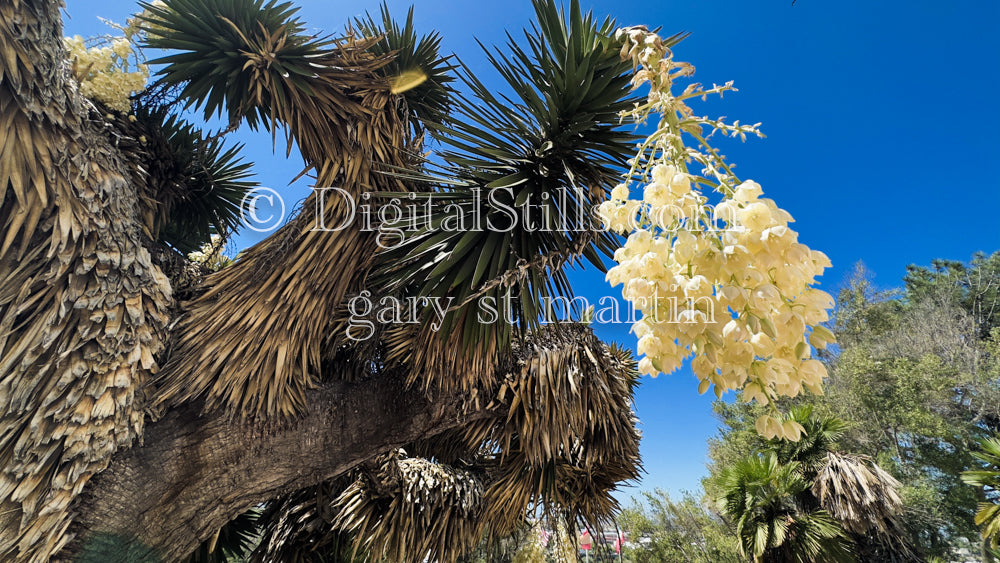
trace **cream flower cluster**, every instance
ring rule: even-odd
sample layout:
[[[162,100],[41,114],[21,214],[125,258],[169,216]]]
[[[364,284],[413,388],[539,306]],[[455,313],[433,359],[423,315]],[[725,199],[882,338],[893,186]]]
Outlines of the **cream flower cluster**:
[[[147,65],[137,62],[141,60],[128,37],[115,38],[102,45],[88,47],[84,39],[79,36],[63,39],[82,95],[102,103],[112,110],[127,113],[131,107],[130,96],[145,89],[149,76]]]
[[[226,239],[218,234],[211,234],[209,242],[204,243],[199,250],[188,253],[187,258],[191,261],[204,267],[212,271],[217,271],[231,264],[234,260],[223,254],[226,244]]]
[[[611,285],[623,285],[623,294],[643,315],[631,329],[637,335],[640,371],[652,375],[674,372],[689,357],[702,394],[712,387],[719,398],[726,390],[742,390],[744,399],[770,405],[779,396],[795,397],[804,390],[820,395],[827,368],[811,356],[812,348],[822,349],[835,338],[821,323],[827,320],[833,298],[812,286],[830,263],[825,255],[799,242],[790,214],[765,197],[756,181],[739,181],[722,156],[706,141],[715,131],[730,136],[760,135],[757,127],[694,116],[684,100],[732,90],[732,83],[705,90],[695,83],[678,96],[670,94],[674,79],[692,74],[693,66],[674,62],[662,39],[640,27],[620,31],[627,39],[622,55],[631,57],[637,70],[634,86],[650,83],[649,100],[625,115],[641,123],[653,115],[659,118],[658,128],[641,146],[624,183],[597,210],[608,229],[630,236],[614,256],[617,265],[606,274]],[[803,429],[797,423],[775,416],[775,410],[756,421],[761,435],[798,440]],[[630,184],[641,185],[641,199],[632,199]],[[684,146],[684,136],[695,138],[697,148]],[[714,206],[702,190],[718,194]],[[701,164],[700,174],[689,171],[688,164]]]

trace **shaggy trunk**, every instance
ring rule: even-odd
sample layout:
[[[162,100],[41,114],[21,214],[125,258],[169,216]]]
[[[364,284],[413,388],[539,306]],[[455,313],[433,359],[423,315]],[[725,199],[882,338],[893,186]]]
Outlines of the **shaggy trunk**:
[[[356,383],[334,382],[308,394],[310,414],[288,422],[253,421],[240,423],[219,414],[198,416],[199,406],[191,405],[172,410],[163,419],[147,427],[144,446],[118,453],[107,470],[93,479],[79,501],[74,529],[78,536],[62,554],[67,560],[121,562],[175,560],[187,554],[231,519],[262,501],[328,480],[387,450],[490,415],[489,411],[463,413],[456,398],[430,400],[422,393],[406,392],[399,378],[385,378]]]

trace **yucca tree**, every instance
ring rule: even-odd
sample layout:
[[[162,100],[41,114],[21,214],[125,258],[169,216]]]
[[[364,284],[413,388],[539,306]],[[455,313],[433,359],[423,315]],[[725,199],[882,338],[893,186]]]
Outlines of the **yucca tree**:
[[[0,560],[160,561],[217,559],[253,548],[254,561],[324,561],[337,554],[395,561],[452,560],[487,534],[507,535],[535,508],[548,508],[599,526],[617,506],[610,491],[638,474],[638,438],[630,403],[637,377],[630,354],[601,342],[584,325],[539,326],[544,298],[571,293],[565,270],[582,259],[598,266],[613,241],[592,228],[541,230],[522,224],[500,232],[448,229],[446,206],[431,205],[426,224],[391,249],[380,249],[378,235],[355,225],[334,233],[313,229],[317,214],[328,225],[340,224],[350,211],[343,199],[307,198],[303,213],[230,265],[210,274],[193,267],[181,254],[235,228],[250,169],[218,134],[205,134],[173,112],[184,107],[280,135],[300,153],[317,187],[340,187],[357,200],[364,191],[382,198],[409,192],[487,216],[533,200],[530,221],[578,218],[616,182],[632,137],[618,129],[617,111],[629,105],[629,64],[621,61],[612,20],[595,20],[572,1],[565,12],[550,0],[535,0],[537,22],[521,41],[490,53],[509,90],[502,96],[437,52],[439,40],[381,14],[354,22],[357,33],[323,38],[307,34],[292,5],[271,0],[172,0],[142,5],[148,46],[162,50],[156,86],[133,99],[132,120],[80,95],[61,37],[59,3],[12,0],[0,3],[0,397]],[[347,338],[348,301],[364,293],[380,298],[443,297],[453,302],[440,328],[425,308],[414,325],[381,325],[363,342]],[[476,299],[509,297],[513,322],[483,322],[475,312]],[[451,87],[462,79],[469,94],[459,97]],[[429,134],[439,155],[425,158]]]
[[[1000,542],[1000,506],[997,502],[997,491],[1000,491],[1000,437],[985,437],[979,443],[979,449],[971,454],[982,464],[982,468],[969,470],[962,473],[963,482],[981,489],[986,500],[979,505],[975,518],[975,522],[981,529],[982,537],[992,550],[996,551]]]

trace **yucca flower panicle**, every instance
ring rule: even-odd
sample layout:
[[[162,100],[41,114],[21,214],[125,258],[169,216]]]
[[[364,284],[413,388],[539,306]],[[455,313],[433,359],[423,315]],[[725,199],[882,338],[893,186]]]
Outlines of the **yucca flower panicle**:
[[[694,66],[676,61],[664,39],[640,26],[617,31],[624,43],[620,54],[633,62],[633,88],[649,86],[648,98],[621,115],[640,124],[655,120],[655,129],[640,144],[623,181],[597,210],[608,229],[629,236],[613,256],[618,264],[606,276],[611,285],[623,285],[623,295],[643,316],[632,328],[637,337],[641,372],[652,375],[676,371],[689,357],[702,394],[713,386],[718,397],[728,390],[742,390],[743,399],[771,405],[779,397],[794,397],[805,391],[820,394],[827,367],[811,356],[813,347],[821,349],[835,340],[824,326],[834,299],[815,287],[816,279],[830,263],[826,255],[799,242],[797,233],[789,227],[793,217],[770,199],[764,198],[761,186],[752,180],[741,181],[721,153],[708,142],[713,135],[736,137],[763,136],[757,124],[750,125],[697,116],[686,101],[736,91],[732,82],[707,88],[693,82],[678,95],[673,93],[677,81],[693,76]],[[804,429],[792,419],[772,413],[757,420],[757,428],[763,436],[798,440]],[[641,197],[632,198],[632,187],[641,186]]]

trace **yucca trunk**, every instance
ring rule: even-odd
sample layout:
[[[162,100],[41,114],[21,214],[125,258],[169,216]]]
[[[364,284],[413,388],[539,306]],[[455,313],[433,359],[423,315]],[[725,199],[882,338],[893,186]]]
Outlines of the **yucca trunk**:
[[[115,450],[129,447],[143,429],[142,392],[155,368],[154,355],[162,349],[171,296],[170,284],[143,246],[137,194],[121,157],[103,133],[103,116],[76,92],[65,62],[58,2],[7,0],[0,2],[0,223],[4,236],[0,250],[0,476],[0,559],[42,561],[68,538],[64,532],[72,517],[70,505],[91,476],[104,469]]]
[[[157,369],[154,357],[163,347],[171,300],[170,283],[150,256],[142,228],[141,198],[125,161],[104,131],[105,115],[74,89],[62,44],[60,2],[14,0],[0,3],[0,136],[0,221],[5,236],[0,247],[0,514],[0,560],[45,561],[72,536],[65,531],[77,512],[70,506],[92,476],[104,470],[113,454],[143,434],[146,383]],[[210,280],[201,300],[189,305],[175,337],[181,353],[171,380],[192,387],[211,370],[221,371],[217,358],[243,358],[248,363],[226,367],[232,380],[245,382],[208,396],[229,405],[250,402],[247,411],[288,414],[304,407],[311,374],[318,371],[319,348],[335,307],[373,249],[356,230],[321,240],[297,223],[251,254],[252,259]],[[403,124],[379,117],[390,96],[386,88],[367,88],[363,74],[351,86],[365,90],[354,100],[339,100],[338,108],[374,122],[375,131],[354,119],[354,127],[325,137],[326,145],[301,146],[313,162],[321,162],[320,181],[341,181],[356,188],[369,184],[373,151],[386,158],[402,140]],[[323,127],[321,121],[297,124],[299,129]],[[272,386],[250,387],[269,377]],[[97,529],[115,528],[91,519]],[[172,403],[166,389],[162,401]]]
[[[343,475],[362,462],[388,450],[481,418],[497,416],[487,410],[464,414],[457,396],[432,402],[422,395],[406,392],[400,378],[387,378],[358,383],[335,382],[305,394],[309,414],[286,423],[241,423],[220,413],[201,418],[198,403],[177,408],[146,429],[144,445],[118,455],[108,470],[94,478],[75,509],[79,515],[71,530],[78,536],[62,555],[68,559],[110,562],[175,561],[188,554],[231,519],[259,503]]]
[[[92,476],[104,470],[114,453],[142,435],[144,416],[146,384],[158,368],[153,358],[163,347],[171,300],[170,284],[146,248],[152,242],[143,238],[139,193],[123,157],[103,132],[104,114],[76,92],[65,61],[58,2],[13,1],[0,4],[0,117],[4,141],[0,151],[0,216],[6,236],[0,248],[0,398],[3,402],[0,428],[0,559],[45,561],[72,536],[65,531],[77,512],[69,507]],[[287,414],[303,412],[334,310],[376,248],[356,227],[335,237],[311,232],[305,221],[296,221],[248,254],[248,259],[208,280],[199,299],[183,306],[183,318],[175,330],[176,354],[156,400],[172,407],[201,394],[213,406],[242,407],[242,413]],[[370,73],[359,72],[353,82],[338,83],[344,99],[324,100],[338,115],[282,115],[323,185],[345,185],[354,195],[388,181],[372,178],[372,163],[383,159],[398,164],[405,126],[393,112],[388,88],[375,85]],[[134,514],[116,498],[112,511],[84,511],[93,529],[139,536],[130,517],[121,531],[108,518]],[[190,452],[166,450],[169,441],[156,440],[164,467],[181,467],[175,486],[189,475]],[[143,486],[124,498],[149,501],[142,512],[168,529],[163,497],[142,499]],[[378,67],[360,48],[343,47],[338,63],[355,62],[361,69]],[[282,479],[285,486],[305,486],[315,482],[297,473]],[[217,527],[234,515],[220,507],[206,522]],[[188,546],[171,536],[168,552],[178,555]],[[199,436],[209,431],[191,416],[186,420]],[[200,460],[206,470],[222,459],[209,454]],[[183,433],[172,414],[162,426]],[[361,448],[345,461],[344,466],[365,458]],[[333,205],[325,211],[338,220],[345,210]],[[190,498],[184,506],[208,506]],[[186,523],[188,533],[200,527]]]

